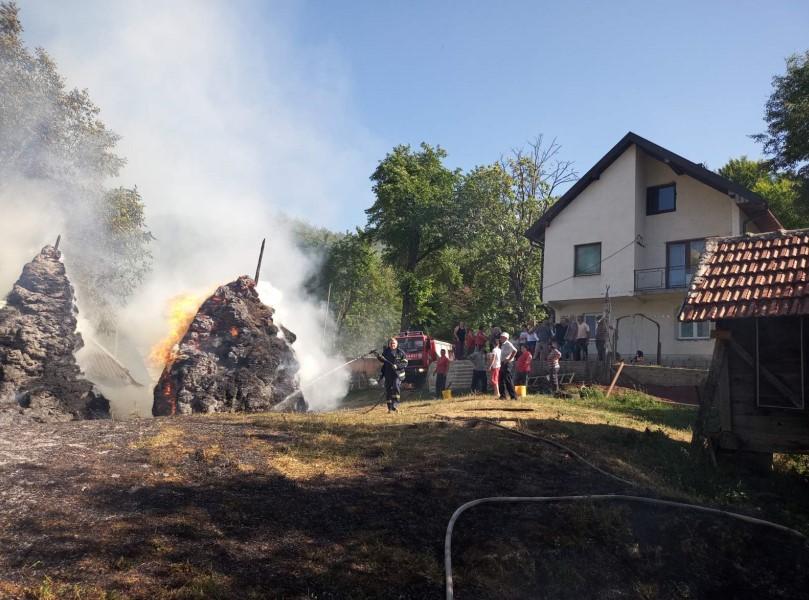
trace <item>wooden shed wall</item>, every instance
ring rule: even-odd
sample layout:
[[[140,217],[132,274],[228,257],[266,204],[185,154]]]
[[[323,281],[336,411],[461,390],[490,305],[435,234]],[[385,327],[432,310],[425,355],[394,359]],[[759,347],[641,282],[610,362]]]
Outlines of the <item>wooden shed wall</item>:
[[[737,319],[717,322],[717,330],[730,331],[730,340],[717,339],[717,343],[726,343],[727,391],[724,395],[718,390],[720,415],[725,410],[723,430],[727,428],[729,418],[730,429],[740,449],[765,452],[809,452],[809,412],[804,404],[803,410],[759,407],[757,403],[756,367],[743,357],[744,352],[755,364],[756,356],[756,335],[754,319]],[[739,353],[734,345],[734,341],[744,351]],[[767,319],[763,319],[760,326],[765,328]]]

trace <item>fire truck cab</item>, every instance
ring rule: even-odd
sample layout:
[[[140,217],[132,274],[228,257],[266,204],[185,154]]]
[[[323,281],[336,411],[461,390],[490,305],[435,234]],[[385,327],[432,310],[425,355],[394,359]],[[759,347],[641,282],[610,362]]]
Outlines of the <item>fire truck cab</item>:
[[[403,331],[396,336],[399,348],[404,351],[408,362],[405,380],[419,386],[426,381],[429,365],[437,359],[442,349],[446,349],[448,357],[453,358],[454,350],[451,343],[437,340],[420,331]]]

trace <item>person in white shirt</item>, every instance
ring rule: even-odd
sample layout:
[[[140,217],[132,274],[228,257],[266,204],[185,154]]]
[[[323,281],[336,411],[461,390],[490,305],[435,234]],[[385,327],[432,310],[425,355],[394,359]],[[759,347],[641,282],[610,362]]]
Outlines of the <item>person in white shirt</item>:
[[[579,315],[577,322],[577,331],[575,351],[575,359],[587,361],[588,359],[588,349],[590,329],[584,318],[584,315]]]
[[[501,352],[498,339],[493,345],[491,351],[488,355],[488,369],[490,373],[490,380],[495,396],[499,396],[499,375],[501,364]]]
[[[516,347],[509,341],[509,334],[503,331],[500,336],[501,345],[500,348],[501,353],[500,358],[499,389],[500,399],[506,399],[506,392],[512,400],[516,400],[516,394],[513,383],[513,367],[517,351]]]
[[[527,341],[527,345],[529,350],[536,359],[537,355],[536,347],[538,342],[537,327],[534,321],[528,330]]]

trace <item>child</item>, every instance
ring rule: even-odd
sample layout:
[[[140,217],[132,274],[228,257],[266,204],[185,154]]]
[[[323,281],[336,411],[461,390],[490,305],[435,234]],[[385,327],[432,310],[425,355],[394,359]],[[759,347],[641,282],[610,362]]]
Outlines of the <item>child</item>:
[[[533,356],[528,347],[527,343],[520,344],[521,351],[516,362],[516,385],[526,385],[529,376],[531,372],[531,367]]]
[[[554,393],[559,393],[559,377],[561,353],[558,348],[558,342],[554,340],[550,342],[550,348],[548,352],[547,359],[550,381]]]
[[[499,340],[493,344],[491,353],[489,355],[489,362],[488,369],[490,373],[490,379],[495,395],[499,397],[499,375],[501,363],[501,350],[499,346]]]
[[[443,390],[446,388],[447,375],[449,368],[449,360],[446,354],[446,350],[441,348],[440,357],[437,362],[436,369],[436,397],[441,399]]]
[[[472,389],[473,393],[479,391],[485,394],[487,385],[486,384],[487,357],[483,350],[482,346],[476,346],[475,350],[468,357],[473,366]]]

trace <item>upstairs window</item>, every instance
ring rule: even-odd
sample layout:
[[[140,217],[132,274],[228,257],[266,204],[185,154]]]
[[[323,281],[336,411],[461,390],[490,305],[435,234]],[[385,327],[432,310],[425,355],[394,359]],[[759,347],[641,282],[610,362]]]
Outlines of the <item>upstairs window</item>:
[[[676,187],[674,183],[664,185],[651,187],[647,188],[647,215],[653,215],[676,211]]]
[[[574,276],[593,275],[600,274],[601,258],[601,242],[578,245],[574,246]]]

